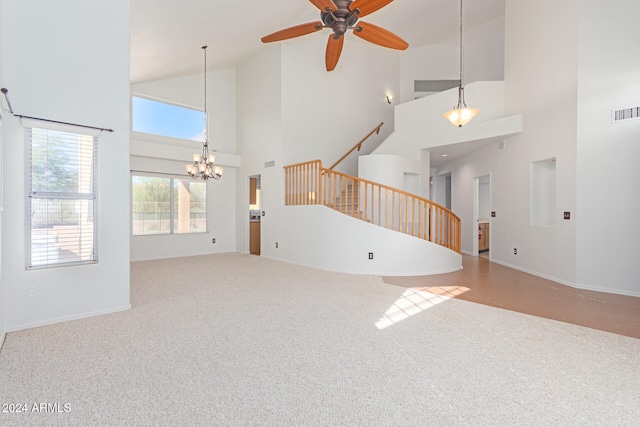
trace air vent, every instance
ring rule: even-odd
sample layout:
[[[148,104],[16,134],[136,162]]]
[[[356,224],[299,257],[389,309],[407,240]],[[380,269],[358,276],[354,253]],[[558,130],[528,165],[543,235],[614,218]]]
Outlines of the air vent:
[[[270,161],[264,163],[265,167],[265,168],[274,167],[275,165],[275,160]]]
[[[614,110],[612,117],[613,122],[618,122],[628,120],[636,119],[640,118],[640,107],[634,107],[618,110]]]

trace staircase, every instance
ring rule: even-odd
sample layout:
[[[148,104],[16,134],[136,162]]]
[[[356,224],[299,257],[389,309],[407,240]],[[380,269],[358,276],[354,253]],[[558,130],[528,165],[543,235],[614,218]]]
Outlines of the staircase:
[[[331,204],[333,208],[341,212],[345,213],[349,212],[351,216],[357,217],[361,217],[362,213],[359,209],[359,186],[349,183],[345,189],[341,191],[340,195],[336,197],[333,203]]]
[[[410,235],[445,247],[459,253],[461,249],[460,236],[460,219],[451,211],[425,198],[394,188],[328,169],[323,168],[320,160],[316,160],[283,167],[285,171],[285,202],[286,206],[303,205],[322,205],[363,221],[392,230]]]

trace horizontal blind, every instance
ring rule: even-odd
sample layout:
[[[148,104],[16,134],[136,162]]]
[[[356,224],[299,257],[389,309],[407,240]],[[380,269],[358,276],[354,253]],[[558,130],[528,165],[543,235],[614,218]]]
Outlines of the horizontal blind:
[[[97,136],[37,128],[25,128],[27,151],[27,254],[27,268],[37,268],[57,265],[93,262],[97,261],[97,225],[96,186]]]

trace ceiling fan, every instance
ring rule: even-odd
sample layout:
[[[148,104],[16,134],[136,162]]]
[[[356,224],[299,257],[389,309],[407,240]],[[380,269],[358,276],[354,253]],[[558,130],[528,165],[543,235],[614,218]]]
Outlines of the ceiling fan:
[[[329,28],[333,31],[328,40],[325,59],[327,72],[335,69],[341,54],[344,41],[344,34],[349,30],[353,30],[354,35],[369,42],[385,47],[400,50],[408,49],[408,43],[396,35],[385,29],[366,22],[358,22],[358,19],[372,13],[389,4],[394,0],[310,0],[321,12],[321,21],[316,21],[299,25],[281,30],[266,36],[261,39],[263,43],[275,42],[308,34],[319,31],[325,28]]]

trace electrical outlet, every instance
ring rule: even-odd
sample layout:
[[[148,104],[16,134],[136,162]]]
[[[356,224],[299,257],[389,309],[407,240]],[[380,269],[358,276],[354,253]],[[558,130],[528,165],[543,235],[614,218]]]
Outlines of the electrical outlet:
[[[212,238],[212,244],[215,244],[216,242],[216,238]]]
[[[517,248],[514,248],[514,252],[513,250],[514,255],[517,255]]]
[[[496,212],[494,211],[491,212],[491,217],[496,217]]]
[[[275,248],[278,248],[278,242],[275,243]]]
[[[373,252],[369,252],[368,255],[368,259],[371,260],[373,259]]]
[[[565,211],[564,214],[564,220],[570,220],[570,212]]]

